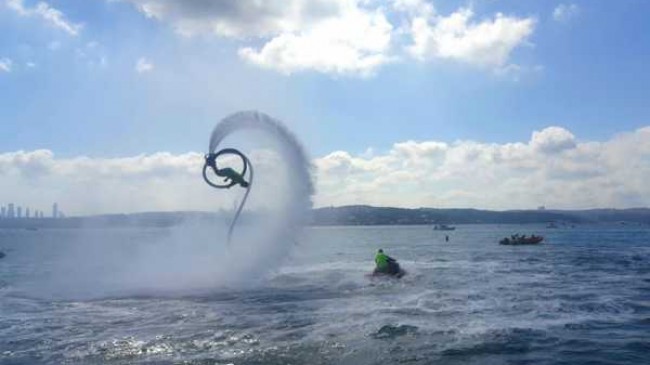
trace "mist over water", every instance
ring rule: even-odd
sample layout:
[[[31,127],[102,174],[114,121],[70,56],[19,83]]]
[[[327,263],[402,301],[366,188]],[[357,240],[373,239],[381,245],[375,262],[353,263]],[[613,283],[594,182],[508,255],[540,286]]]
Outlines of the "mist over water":
[[[309,160],[296,138],[282,123],[259,112],[240,112],[226,118],[217,124],[210,138],[209,151],[224,147],[241,148],[234,144],[241,141],[252,149],[248,157],[257,170],[249,199],[235,228],[232,242],[227,243],[227,230],[235,211],[226,211],[223,218],[210,222],[189,219],[180,225],[164,229],[123,229],[103,230],[99,235],[97,230],[79,230],[68,236],[65,246],[46,251],[40,261],[49,266],[47,273],[31,279],[21,287],[31,296],[65,298],[91,298],[133,295],[184,295],[188,293],[254,285],[259,283],[271,271],[279,267],[296,242],[310,210],[313,188],[311,180]],[[215,200],[215,207],[232,206],[240,203],[245,190],[236,185],[230,189],[206,189],[206,199]],[[201,166],[197,166],[197,181],[203,183],[200,173]],[[225,163],[235,163],[232,158]]]

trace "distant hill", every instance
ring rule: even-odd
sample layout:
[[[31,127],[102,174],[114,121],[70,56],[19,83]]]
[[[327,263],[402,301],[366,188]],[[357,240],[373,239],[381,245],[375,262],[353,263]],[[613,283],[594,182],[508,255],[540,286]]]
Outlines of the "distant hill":
[[[523,210],[495,211],[472,209],[445,209],[423,208],[412,209],[356,205],[351,206],[320,208],[312,210],[310,224],[316,226],[339,225],[421,225],[444,224],[512,224],[557,222],[573,224],[578,223],[607,223],[622,222],[650,224],[650,209],[646,208],[626,209],[622,210],[612,209],[577,210]],[[50,228],[86,228],[109,227],[170,227],[186,222],[206,222],[211,223],[215,220],[229,220],[232,216],[227,212],[147,212],[149,213],[119,214],[64,218],[60,219],[44,218],[0,219],[0,228],[18,228],[27,229]],[[243,214],[242,223],[258,219],[254,213]]]
[[[611,209],[581,210],[572,211],[550,210],[525,210],[495,211],[471,209],[443,209],[425,208],[411,209],[357,205],[340,207],[320,208],[313,210],[312,223],[316,225],[397,225],[420,224],[499,224],[543,223],[552,222],[585,223],[620,222],[650,223],[650,209],[643,208],[619,210]]]

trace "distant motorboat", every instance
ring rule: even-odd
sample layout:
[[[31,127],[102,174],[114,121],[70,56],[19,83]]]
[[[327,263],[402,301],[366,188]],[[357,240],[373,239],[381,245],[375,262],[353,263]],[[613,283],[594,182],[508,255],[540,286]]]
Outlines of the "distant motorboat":
[[[537,236],[533,235],[529,237],[516,235],[515,236],[507,237],[498,242],[502,245],[528,245],[539,244],[544,240],[544,236]]]
[[[559,228],[554,222],[550,222],[552,223],[547,224],[546,228],[552,229],[556,229]]]
[[[434,230],[439,231],[453,231],[457,228],[443,224],[439,224],[434,226]]]

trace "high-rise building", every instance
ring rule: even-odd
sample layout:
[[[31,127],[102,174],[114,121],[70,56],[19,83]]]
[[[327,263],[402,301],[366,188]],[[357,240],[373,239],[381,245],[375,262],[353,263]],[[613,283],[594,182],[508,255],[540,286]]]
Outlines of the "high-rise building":
[[[14,218],[15,216],[14,209],[14,205],[13,203],[9,203],[8,206],[7,217],[10,218]]]
[[[0,210],[0,218],[6,218],[6,207],[2,206]]]
[[[55,202],[52,207],[52,218],[57,218],[58,216],[58,203]]]
[[[22,207],[18,206],[17,208],[16,206],[16,217],[18,218],[22,218]]]
[[[25,209],[25,218],[30,218],[30,209],[31,208],[27,207]]]

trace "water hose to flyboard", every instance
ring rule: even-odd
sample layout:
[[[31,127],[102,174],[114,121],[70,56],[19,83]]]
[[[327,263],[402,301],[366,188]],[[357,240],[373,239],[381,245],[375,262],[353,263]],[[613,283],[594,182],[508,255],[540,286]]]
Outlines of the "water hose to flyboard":
[[[232,148],[226,148],[215,152],[212,151],[205,155],[205,163],[203,167],[202,174],[205,181],[209,186],[218,189],[229,189],[236,185],[246,189],[244,196],[238,207],[229,227],[227,239],[229,246],[232,239],[232,235],[236,224],[249,195],[253,182],[254,174],[252,165],[249,159],[239,150]],[[217,164],[217,159],[221,156],[234,155],[240,158],[242,163],[242,170],[238,172],[231,168],[227,167],[223,168],[219,168]],[[208,178],[208,170],[210,170],[217,176],[223,178],[223,183],[216,183]],[[248,181],[245,180],[248,171]]]

